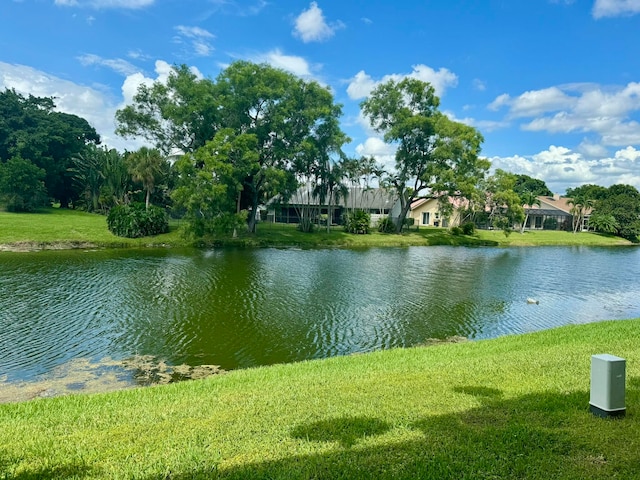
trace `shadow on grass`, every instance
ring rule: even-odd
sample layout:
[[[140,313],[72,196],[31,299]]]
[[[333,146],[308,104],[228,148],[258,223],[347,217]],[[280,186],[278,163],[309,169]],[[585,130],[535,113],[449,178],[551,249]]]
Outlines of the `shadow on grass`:
[[[582,391],[567,393],[538,393],[505,400],[500,390],[471,385],[453,387],[456,393],[475,397],[480,406],[463,412],[417,419],[408,426],[414,433],[411,440],[384,442],[383,437],[396,427],[406,429],[408,425],[394,426],[380,419],[365,417],[341,417],[295,426],[290,435],[302,443],[335,442],[335,448],[325,453],[293,456],[273,461],[254,463],[217,471],[214,478],[210,472],[196,470],[179,473],[171,478],[183,480],[197,478],[254,479],[456,479],[582,479],[637,478],[640,471],[640,452],[633,448],[610,440],[631,435],[637,443],[638,421],[633,413],[620,420],[607,420],[596,418],[588,412],[589,392]],[[631,378],[627,405],[638,405],[640,401],[640,378]]]
[[[16,472],[8,469],[8,463],[0,456],[0,479],[7,480],[32,480],[55,479],[65,479],[93,477],[99,477],[99,471],[90,466],[82,464],[72,464],[60,465],[31,469],[27,469]]]

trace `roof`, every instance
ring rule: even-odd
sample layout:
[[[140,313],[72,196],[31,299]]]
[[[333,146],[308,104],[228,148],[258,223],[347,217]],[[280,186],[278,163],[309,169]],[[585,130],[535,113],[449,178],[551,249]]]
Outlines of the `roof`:
[[[348,187],[348,198],[340,198],[336,206],[370,209],[391,209],[395,204],[397,197],[386,190],[381,188],[374,188],[366,189],[359,187]],[[320,205],[319,197],[313,194],[311,186],[300,186],[287,202],[281,203],[288,205]],[[281,201],[279,197],[275,197],[268,202],[269,204],[280,203]]]
[[[540,213],[546,215],[572,215],[571,210],[575,206],[571,203],[573,199],[568,197],[562,197],[558,195],[552,196],[539,196],[536,198],[540,201],[541,205],[525,206],[526,209],[533,210],[537,213]],[[588,208],[585,213],[587,214],[591,213],[592,208]]]

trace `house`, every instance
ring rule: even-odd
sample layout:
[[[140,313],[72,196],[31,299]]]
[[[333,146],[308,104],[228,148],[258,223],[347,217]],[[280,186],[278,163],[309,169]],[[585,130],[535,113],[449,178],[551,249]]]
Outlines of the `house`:
[[[332,224],[342,224],[342,217],[348,210],[357,209],[363,210],[371,215],[371,223],[374,227],[380,219],[388,216],[397,210],[399,214],[397,197],[384,189],[374,188],[348,187],[346,197],[340,197],[329,206],[327,202],[321,203],[317,195],[313,194],[312,186],[300,186],[287,202],[276,196],[267,203],[267,220],[282,223],[299,223],[301,218],[307,216],[314,217],[328,215],[331,208]]]
[[[571,203],[572,199],[556,194],[552,196],[538,196],[537,198],[541,205],[525,206],[525,211],[528,215],[526,220],[525,229],[536,230],[546,229],[547,230],[573,230],[573,213],[574,205]],[[580,230],[584,231],[588,230],[588,219],[591,212],[591,208],[587,208],[582,219],[582,225],[579,226]]]
[[[413,219],[413,225],[417,226],[450,227],[459,225],[461,223],[460,214],[460,207],[463,206],[463,201],[457,198],[449,197],[449,202],[453,204],[453,210],[450,216],[446,216],[442,215],[438,197],[427,197],[415,200],[411,205],[409,210],[408,217]]]

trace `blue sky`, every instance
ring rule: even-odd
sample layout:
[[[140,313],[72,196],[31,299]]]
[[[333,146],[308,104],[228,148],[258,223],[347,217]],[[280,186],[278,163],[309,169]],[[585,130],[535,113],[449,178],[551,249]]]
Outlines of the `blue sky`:
[[[345,112],[341,124],[353,141],[344,149],[351,155],[374,155],[382,162],[393,165],[393,147],[384,144],[359,113],[359,104],[380,80],[412,76],[431,82],[441,98],[441,110],[454,119],[473,125],[484,134],[483,154],[497,167],[543,179],[557,194],[582,183],[640,185],[640,0],[318,0],[313,2],[289,0],[0,0],[0,88],[14,88],[21,93],[56,97],[59,109],[85,117],[98,130],[107,146],[134,149],[142,144],[114,136],[113,113],[130,101],[139,84],[165,78],[173,64],[186,64],[205,77],[215,78],[226,65],[237,59],[265,62],[329,86]]]

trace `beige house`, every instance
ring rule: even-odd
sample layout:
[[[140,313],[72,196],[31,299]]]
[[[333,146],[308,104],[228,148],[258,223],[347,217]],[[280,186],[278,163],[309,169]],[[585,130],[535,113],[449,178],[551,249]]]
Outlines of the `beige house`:
[[[525,206],[525,210],[528,215],[526,220],[525,229],[530,230],[550,229],[553,230],[571,230],[573,225],[574,220],[572,199],[555,194],[552,196],[538,196],[537,198],[541,205]],[[579,230],[588,231],[588,220],[592,209],[589,208],[585,210]]]
[[[454,205],[453,211],[450,217],[443,217],[440,212],[439,202],[437,198],[423,198],[414,201],[411,205],[408,217],[414,219],[414,226],[450,227],[459,225],[460,221],[460,216],[458,208]]]

